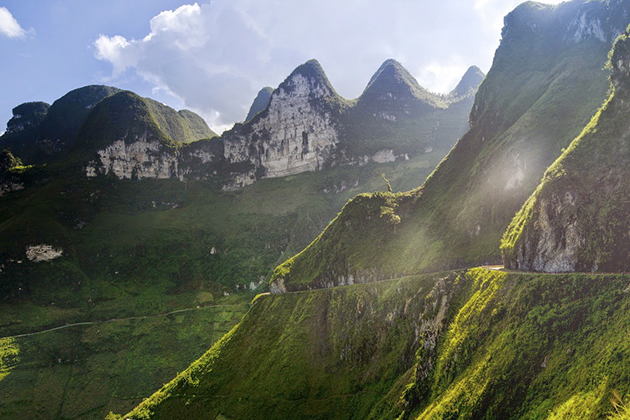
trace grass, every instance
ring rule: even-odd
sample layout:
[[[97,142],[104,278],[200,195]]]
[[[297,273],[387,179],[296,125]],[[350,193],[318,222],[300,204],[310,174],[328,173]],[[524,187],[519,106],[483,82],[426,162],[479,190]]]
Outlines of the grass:
[[[247,310],[249,297],[240,294],[237,299],[230,297],[230,301],[218,303],[230,306],[202,307],[194,311],[160,317],[99,323],[95,325],[70,327],[66,329],[25,337],[0,339],[0,392],[2,399],[0,414],[1,418],[16,418],[20,416],[36,419],[102,419],[110,411],[127,411],[153,393],[165,382],[182,370],[238,323]],[[38,312],[38,318],[50,320],[56,316],[41,308]],[[8,308],[4,307],[1,312],[5,314]]]
[[[259,297],[241,323],[193,365],[124,417],[137,419],[188,418],[296,418],[352,419],[356,418],[463,419],[574,419],[597,419],[612,415],[614,408],[610,400],[616,391],[621,396],[629,391],[627,327],[630,299],[624,291],[630,279],[628,275],[540,275],[500,272],[479,268],[457,273],[442,273],[360,285]]]
[[[0,382],[3,398],[0,416],[10,418],[20,412],[36,418],[103,418],[109,411],[124,412],[141,401],[207,349],[243,317],[245,301],[251,299],[250,284],[258,284],[276,265],[304,246],[331,220],[350,197],[365,190],[388,189],[381,176],[384,172],[395,191],[422,182],[445,153],[439,150],[405,162],[331,169],[284,178],[262,180],[238,192],[221,192],[208,182],[90,179],[55,176],[47,183],[0,198],[0,250],[5,262],[3,279],[13,279],[13,284],[3,283],[4,302],[0,303],[0,336],[12,336],[73,323],[156,315],[201,305],[201,310],[165,317],[73,327],[45,334],[14,339],[20,363],[2,369],[5,380]],[[64,256],[49,263],[29,263],[23,253],[27,245],[49,243],[64,248]],[[234,308],[209,307],[218,304],[236,304]],[[60,171],[55,166],[44,171]]]

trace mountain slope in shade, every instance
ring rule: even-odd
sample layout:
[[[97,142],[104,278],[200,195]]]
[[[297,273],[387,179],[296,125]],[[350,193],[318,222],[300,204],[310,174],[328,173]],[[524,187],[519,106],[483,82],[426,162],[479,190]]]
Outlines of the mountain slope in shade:
[[[628,15],[630,5],[625,3],[591,2],[572,2],[553,7],[525,2],[506,17],[503,38],[495,56],[493,66],[480,87],[471,114],[471,129],[458,143],[420,189],[403,194],[380,193],[359,196],[347,205],[337,219],[303,252],[276,269],[272,283],[275,292],[375,280],[423,270],[500,261],[499,247],[501,235],[516,212],[536,187],[545,170],[586,124],[607,95],[607,72],[602,70],[614,38],[624,29],[607,23],[605,16]],[[581,31],[575,32],[574,21],[586,22]]]
[[[373,76],[354,106],[347,110],[343,119],[344,140],[338,147],[343,154],[351,156],[369,155],[385,150],[390,150],[391,157],[403,155],[414,155],[433,148],[449,150],[468,128],[468,117],[476,90],[484,76],[476,80],[466,75],[471,90],[457,97],[434,94],[421,87],[413,76],[397,61],[391,59],[384,62]]]
[[[263,87],[258,93],[251,106],[245,119],[245,122],[249,122],[254,116],[265,109],[268,105],[271,98],[271,95],[274,89],[271,87]]]
[[[630,270],[630,213],[627,202],[630,192],[630,160],[629,156],[630,128],[627,117],[630,112],[630,45],[629,32],[625,32],[617,41],[609,62],[612,68],[611,84],[612,93],[606,102],[584,130],[571,144],[559,159],[548,169],[542,182],[513,220],[503,237],[502,248],[505,265],[510,268],[527,271],[565,272],[582,271],[626,272]]]
[[[11,122],[7,126],[8,130],[0,139],[0,147],[9,148],[26,163],[33,164],[39,164],[49,162],[64,155],[73,146],[77,139],[79,131],[93,107],[103,99],[119,91],[118,89],[106,86],[91,85],[71,91],[56,101],[49,108],[42,103],[37,103],[39,119],[29,121],[28,129],[15,130],[10,128]],[[33,107],[32,103],[22,105],[14,110],[14,117],[11,121],[16,120],[16,115],[22,115],[24,107]],[[19,120],[17,127],[24,127]]]
[[[458,98],[463,96],[474,95],[476,92],[479,86],[485,77],[485,74],[476,66],[469,67],[464,75],[458,84],[448,95],[449,97],[454,98]]]

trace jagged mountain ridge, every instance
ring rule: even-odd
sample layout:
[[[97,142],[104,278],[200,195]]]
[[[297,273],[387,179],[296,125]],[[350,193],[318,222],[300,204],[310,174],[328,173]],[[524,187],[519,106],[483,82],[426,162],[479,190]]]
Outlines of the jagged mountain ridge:
[[[267,107],[243,124],[238,123],[211,146],[216,153],[211,157],[206,153],[207,145],[202,142],[188,148],[190,153],[179,157],[156,144],[137,144],[132,150],[112,149],[111,144],[98,151],[86,169],[90,176],[104,174],[116,167],[115,175],[122,178],[157,176],[163,178],[169,176],[181,179],[188,177],[197,179],[210,177],[216,172],[225,178],[224,187],[228,189],[240,188],[262,178],[285,176],[340,164],[364,164],[370,162],[389,162],[437,148],[448,149],[467,128],[467,116],[474,92],[462,97],[448,99],[425,91],[399,63],[389,59],[379,70],[364,93],[356,102],[348,101],[337,94],[317,60],[311,60],[297,68],[287,78],[271,95]],[[166,160],[179,169],[165,172],[162,165]],[[191,155],[201,154],[205,156],[192,165]],[[149,154],[155,157],[156,166],[152,168]],[[373,89],[381,89],[381,96],[372,95]],[[368,111],[370,121],[366,120],[364,110]],[[380,134],[377,139],[370,138],[375,133]],[[382,95],[390,95],[384,102]],[[141,161],[133,161],[139,154]]]
[[[505,265],[509,268],[526,271],[561,272],[586,271],[625,272],[629,271],[630,230],[627,198],[630,194],[628,187],[630,183],[628,147],[630,129],[627,118],[630,93],[630,34],[627,30],[617,41],[610,59],[612,94],[580,135],[571,144],[558,160],[549,168],[539,186],[515,217],[505,233],[502,243],[502,251]]]
[[[506,16],[502,39],[492,66],[480,88],[471,112],[471,127],[422,187],[409,193],[394,195],[383,193],[359,196],[347,205],[339,216],[309,247],[277,269],[272,280],[272,290],[278,292],[377,280],[427,270],[495,262],[500,262],[500,239],[513,215],[536,187],[545,170],[578,133],[605,99],[608,87],[606,71],[602,70],[615,35],[622,31],[615,19],[603,20],[600,16],[627,16],[630,5],[624,2],[585,2],[579,1],[555,6],[525,3]],[[584,22],[581,32],[575,33],[575,22]]]
[[[181,144],[215,136],[199,116],[189,111],[175,111],[153,100],[135,98],[142,106],[130,106],[120,99],[112,101],[110,96],[119,91],[105,87],[91,86],[73,91],[57,102],[68,102],[69,97],[77,97],[89,102],[78,115],[65,115],[75,109],[53,105],[51,114],[39,126],[54,129],[56,121],[67,119],[74,121],[73,131],[57,136],[72,146],[81,133],[76,149],[81,149],[81,159],[90,158],[85,170],[88,176],[104,175],[110,172],[120,178],[159,178],[196,179],[217,178],[226,189],[240,188],[262,178],[284,176],[341,164],[364,164],[371,161],[383,163],[406,158],[437,148],[447,150],[467,128],[467,117],[479,78],[468,82],[469,88],[465,95],[436,95],[424,90],[402,65],[394,60],[387,60],[373,76],[361,97],[354,101],[345,100],[336,93],[317,60],[310,60],[294,70],[276,90],[271,92],[267,105],[244,124],[237,124],[217,141],[196,143],[179,151]],[[16,130],[9,130],[0,140],[0,145],[12,147],[11,137]],[[48,158],[62,160],[68,146]],[[135,145],[124,132],[134,131],[139,140]],[[28,147],[13,152],[17,156],[30,156]],[[155,141],[146,141],[143,130],[155,137]],[[25,145],[34,144],[24,132]],[[113,109],[112,103],[117,103],[121,110]],[[130,112],[140,112],[135,116],[125,114]],[[80,129],[84,123],[91,128]],[[98,127],[112,127],[106,130]]]

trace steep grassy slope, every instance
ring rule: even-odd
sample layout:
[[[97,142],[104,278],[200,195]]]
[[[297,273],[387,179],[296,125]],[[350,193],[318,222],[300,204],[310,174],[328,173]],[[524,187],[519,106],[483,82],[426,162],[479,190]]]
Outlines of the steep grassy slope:
[[[404,162],[334,169],[284,178],[263,180],[238,192],[220,192],[211,182],[167,180],[141,180],[87,179],[67,173],[47,173],[54,181],[0,198],[0,253],[3,259],[0,312],[0,337],[32,332],[69,323],[159,314],[222,302],[219,298],[228,293],[238,297],[253,287],[266,287],[261,281],[275,265],[307,245],[336,214],[345,201],[360,192],[387,189],[380,174],[384,173],[396,191],[408,189],[422,181],[438,163],[444,151],[438,151]],[[200,327],[212,318],[188,318],[153,324],[137,341],[128,337],[136,327],[123,323],[102,340],[84,344],[85,335],[95,333],[92,326],[41,336],[42,355],[24,350],[6,383],[0,381],[0,411],[7,419],[31,412],[33,418],[101,418],[104,410],[124,411],[184,368],[211,345],[211,341],[193,338],[207,330]],[[25,252],[30,245],[48,244],[64,250],[63,256],[48,262],[29,262]],[[73,386],[65,395],[55,378],[71,374]],[[214,316],[238,323],[237,312],[217,309]],[[63,354],[64,366],[40,358],[49,355]],[[85,382],[90,381],[86,388],[95,395],[92,399],[82,397],[78,390]],[[159,370],[152,377],[142,376],[154,367]],[[198,353],[175,351],[180,345]],[[63,417],[57,417],[56,407],[64,406]],[[31,346],[26,339],[17,341],[19,346]]]
[[[460,141],[421,188],[404,194],[383,196],[360,197],[346,207],[340,216],[309,248],[277,270],[273,281],[280,288],[302,288],[324,283],[339,284],[350,278],[366,280],[391,277],[398,274],[500,260],[499,245],[501,235],[516,211],[536,187],[544,171],[579,132],[605,98],[607,86],[606,72],[602,70],[617,27],[603,25],[602,16],[616,16],[628,12],[626,3],[596,2],[566,2],[558,6],[546,6],[535,3],[525,3],[507,16],[501,44],[496,53],[493,65],[477,94],[471,115],[472,128]],[[603,41],[587,30],[593,24],[600,25]],[[583,19],[587,29],[575,25]]]
[[[198,115],[188,110],[176,111],[173,109],[149,98],[143,98],[150,110],[154,119],[161,131],[174,140],[184,143],[190,143],[202,139],[209,139],[218,135],[210,129],[205,121]]]
[[[627,116],[630,110],[630,73],[628,63],[630,59],[630,39],[627,31],[617,41],[610,58],[612,69],[612,93],[607,101],[580,135],[549,169],[540,185],[514,219],[505,234],[502,245],[504,259],[507,266],[530,271],[630,271],[630,247],[628,202],[630,174],[628,170],[630,163],[628,143],[630,139],[630,129]]]
[[[216,292],[242,290],[260,282],[276,264],[302,249],[333,219],[345,201],[359,192],[386,189],[380,174],[385,173],[396,190],[406,189],[422,181],[438,163],[444,151],[438,151],[405,162],[334,169],[287,178],[262,180],[240,192],[220,192],[211,182],[193,181],[182,183],[177,180],[135,180],[86,179],[72,172],[52,173],[47,175],[58,179],[45,185],[0,197],[0,249],[7,281],[1,284],[3,298],[27,295],[42,303],[61,300],[73,306],[82,305],[90,298],[108,299],[128,293],[142,293],[147,289],[167,291],[205,286]],[[49,262],[30,262],[26,255],[27,247],[45,243],[65,251],[62,257]],[[114,290],[109,283],[118,285]]]
[[[98,150],[110,145],[113,141],[122,139],[130,143],[144,137],[148,141],[154,139],[170,147],[175,147],[183,143],[189,143],[204,138],[210,138],[216,136],[207,126],[203,120],[195,114],[189,111],[182,111],[178,112],[160,103],[147,98],[142,98],[130,91],[122,91],[106,99],[97,105],[85,122],[79,134],[80,139],[75,148],[79,150]]]
[[[475,269],[462,273],[446,273],[330,289],[258,297],[244,320],[198,361],[124,418],[143,419],[286,419],[352,419],[387,418],[434,419],[601,419],[613,409],[609,399],[615,391],[624,396],[630,389],[627,363],[630,346],[626,340],[630,301],[627,291],[630,276],[529,275]]]

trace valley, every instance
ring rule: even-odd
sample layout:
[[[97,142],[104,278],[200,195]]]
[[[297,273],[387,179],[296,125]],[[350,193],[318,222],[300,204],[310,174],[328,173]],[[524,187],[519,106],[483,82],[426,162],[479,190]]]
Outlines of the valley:
[[[500,42],[487,75],[470,65],[454,89],[440,95],[426,90],[397,59],[384,60],[356,100],[341,97],[318,61],[313,58],[297,66],[276,88],[261,88],[244,120],[218,136],[200,116],[115,87],[92,85],[72,90],[52,103],[28,102],[17,106],[0,141],[0,372],[0,417],[65,420],[416,419],[630,420],[630,225],[629,196],[630,2],[626,0],[575,0],[553,5],[525,1],[505,16]]]

